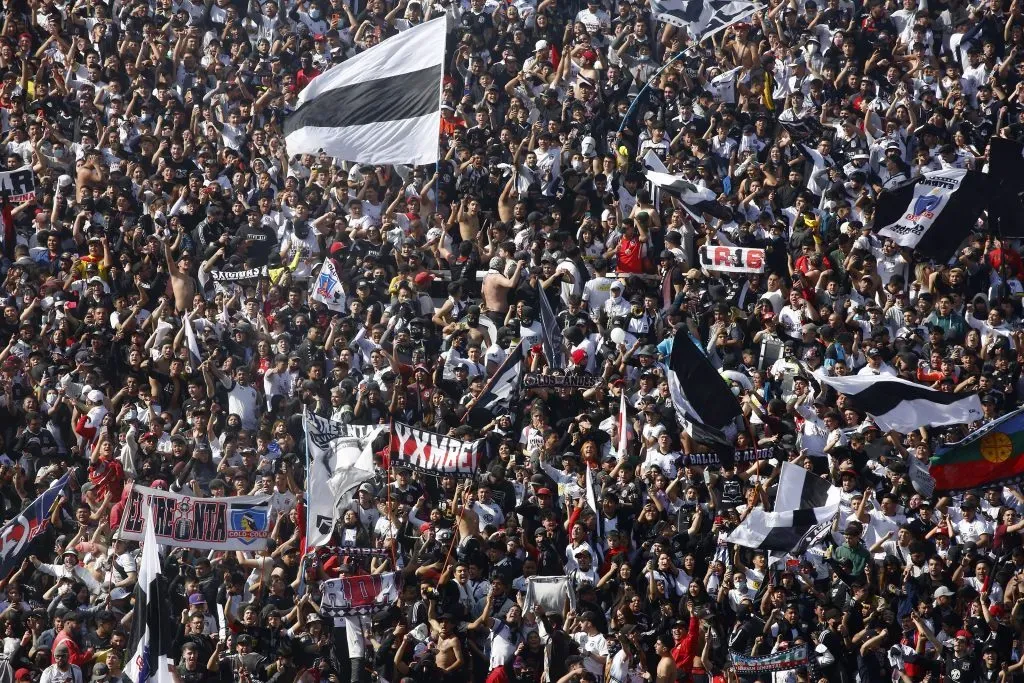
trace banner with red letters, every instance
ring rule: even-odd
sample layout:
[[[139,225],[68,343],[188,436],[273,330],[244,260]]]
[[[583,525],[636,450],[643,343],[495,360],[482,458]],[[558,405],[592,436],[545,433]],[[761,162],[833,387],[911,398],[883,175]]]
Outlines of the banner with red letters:
[[[760,273],[764,272],[765,253],[763,249],[715,245],[708,245],[701,248],[700,253],[700,262],[702,267],[707,270],[738,273]]]
[[[422,430],[400,422],[394,422],[392,426],[389,460],[389,467],[405,467],[429,474],[438,475],[448,474],[457,477],[473,477],[477,470],[484,445],[484,440],[466,441]]]

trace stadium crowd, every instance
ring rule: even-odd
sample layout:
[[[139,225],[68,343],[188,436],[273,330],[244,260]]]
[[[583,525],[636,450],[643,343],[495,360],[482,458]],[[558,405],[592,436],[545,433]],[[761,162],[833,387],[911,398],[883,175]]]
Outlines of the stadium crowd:
[[[1024,495],[1015,483],[949,496],[916,492],[907,463],[976,430],[981,424],[882,433],[861,406],[813,380],[823,375],[894,375],[949,392],[979,394],[986,423],[1019,407],[1023,266],[1016,239],[1000,239],[986,219],[947,262],[925,260],[871,230],[878,193],[932,169],[985,169],[990,137],[1024,138],[1024,21],[1019,0],[774,0],[700,44],[635,0],[399,1],[369,0],[5,0],[0,45],[0,114],[6,171],[31,166],[36,196],[8,207],[15,232],[0,266],[0,516],[10,521],[70,469],[72,494],[60,497],[38,536],[9,525],[0,550],[24,557],[2,581],[0,681],[53,683],[120,681],[130,656],[139,547],[116,532],[132,484],[201,496],[273,494],[272,541],[255,553],[162,548],[175,633],[171,656],[173,681],[517,683],[1015,681],[1024,680]],[[451,16],[436,167],[376,167],[287,151],[282,124],[304,86],[331,66],[444,12]],[[460,480],[383,467],[340,505],[334,543],[316,549],[305,545],[306,411],[350,425],[403,424],[489,445],[476,477]],[[739,399],[746,423],[736,449],[771,448],[771,457],[726,467],[697,466],[688,456],[711,451],[679,429],[665,367],[677,333],[699,345]],[[799,464],[842,488],[841,510],[828,537],[797,558],[736,546],[725,539],[758,506],[772,507],[784,461]],[[539,335],[546,304],[560,327],[567,367],[558,369],[530,339],[529,370],[551,374],[588,372],[600,379],[589,388],[523,388],[507,409],[482,412],[475,399],[519,340]],[[329,578],[386,572],[403,577],[398,601],[358,623],[368,643],[357,657],[350,650],[352,622],[320,614],[321,584]],[[641,161],[650,151],[674,174],[717,194],[716,207],[696,214],[646,182]],[[700,247],[718,243],[765,250],[763,273],[727,273],[702,266]],[[523,608],[528,576],[564,576],[576,595],[573,609]],[[342,312],[310,299],[325,258],[333,261],[345,293]],[[781,662],[789,650],[805,653],[793,667],[740,672],[736,656]],[[201,358],[190,355],[184,316],[195,329]],[[688,0],[688,11],[710,11],[712,0]],[[600,510],[587,504],[588,468]]]

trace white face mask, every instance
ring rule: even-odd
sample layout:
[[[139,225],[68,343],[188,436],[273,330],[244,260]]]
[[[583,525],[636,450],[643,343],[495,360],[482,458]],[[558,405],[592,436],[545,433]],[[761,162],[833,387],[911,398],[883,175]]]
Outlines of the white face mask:
[[[574,159],[571,163],[573,170],[580,172],[584,170],[584,165],[582,161],[578,159]]]

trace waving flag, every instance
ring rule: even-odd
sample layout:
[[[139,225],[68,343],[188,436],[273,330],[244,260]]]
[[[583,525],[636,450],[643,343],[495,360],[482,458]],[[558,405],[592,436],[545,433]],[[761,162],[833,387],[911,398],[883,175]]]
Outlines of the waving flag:
[[[651,9],[657,20],[686,29],[694,43],[713,35],[754,13],[759,7],[756,3],[743,0],[651,0]]]
[[[317,277],[312,280],[311,298],[315,301],[322,303],[330,310],[341,312],[346,311],[346,296],[344,291],[333,260],[328,257],[324,262]]]
[[[558,324],[556,316],[542,286],[538,282],[537,286],[540,311],[539,315],[541,326],[541,338],[543,345],[544,353],[549,365],[554,368],[562,369],[566,365],[564,355],[562,332]]]
[[[133,620],[129,652],[134,653],[125,664],[125,673],[129,680],[138,683],[172,683],[173,679],[168,667],[170,654],[175,634],[177,620],[170,612],[171,598],[162,577],[158,546],[151,512],[147,509],[141,560],[134,592]]]
[[[338,159],[369,164],[434,164],[439,158],[438,134],[440,126],[441,86],[445,53],[446,17],[441,17],[419,25],[392,37],[319,75],[299,95],[297,108],[284,122],[288,154],[317,154],[321,150]]]
[[[192,370],[195,370],[203,361],[201,352],[192,322],[190,312],[183,317],[183,322],[187,344],[190,356]]]
[[[71,473],[68,472],[37,498],[20,514],[0,529],[0,577],[6,578],[29,556],[32,542],[35,538],[46,531],[50,524],[50,515],[59,497],[65,494]]]
[[[1020,409],[987,424],[960,441],[943,447],[935,453],[930,462],[930,473],[934,477],[936,490],[943,492],[966,490],[993,485],[1014,485],[1024,481],[1024,409]]]

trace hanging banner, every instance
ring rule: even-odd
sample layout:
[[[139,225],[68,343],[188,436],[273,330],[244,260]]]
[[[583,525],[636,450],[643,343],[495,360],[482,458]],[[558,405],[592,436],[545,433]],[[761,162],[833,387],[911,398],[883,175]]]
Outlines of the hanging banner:
[[[399,597],[397,575],[394,571],[376,575],[343,576],[336,579],[330,579],[322,583],[322,596],[320,606],[321,613],[326,617],[337,618],[361,615],[371,615],[390,607]]]
[[[437,475],[448,474],[458,477],[471,477],[475,475],[481,455],[483,440],[468,442],[419,429],[399,422],[394,422],[392,427],[389,466],[400,467],[404,466],[424,473]]]
[[[257,279],[268,275],[268,270],[267,266],[259,266],[254,268],[238,271],[226,271],[222,270],[216,271],[209,271],[210,278],[216,282],[233,282]]]
[[[723,272],[746,273],[760,273],[764,272],[765,253],[763,249],[755,248],[732,247],[719,245],[706,245],[700,249],[700,262],[703,269]]]
[[[775,453],[775,447],[765,447],[767,448],[747,449],[736,451],[735,456],[735,462],[738,464],[767,460],[771,458]],[[711,452],[703,452],[683,456],[678,460],[681,465],[720,467],[721,463],[718,454]]]
[[[730,659],[736,672],[741,675],[783,671],[797,668],[808,664],[808,650],[806,645],[802,645],[763,656],[753,657],[743,655],[734,651],[729,651]]]
[[[14,170],[0,172],[0,193],[9,193],[7,198],[8,202],[17,203],[34,200],[36,196],[34,174],[31,166],[26,165]]]
[[[603,377],[584,372],[556,375],[546,374],[539,372],[528,372],[523,374],[522,385],[529,388],[554,388],[577,389],[587,389],[599,386],[605,382]]]
[[[240,496],[221,498],[205,498],[181,494],[135,485],[129,493],[120,528],[121,538],[130,541],[142,541],[147,506],[152,512],[156,537],[162,545],[195,549],[218,550],[262,550],[266,548],[270,530],[271,496]]]

